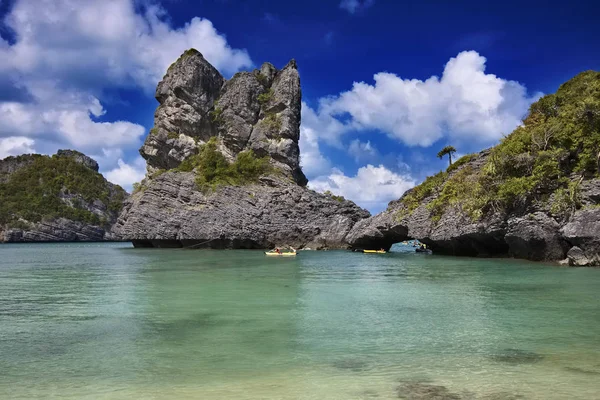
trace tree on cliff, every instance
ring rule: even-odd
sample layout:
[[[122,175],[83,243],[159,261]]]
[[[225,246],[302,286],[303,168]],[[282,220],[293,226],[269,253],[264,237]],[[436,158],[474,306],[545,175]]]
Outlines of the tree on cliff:
[[[438,152],[437,156],[441,159],[445,156],[448,155],[449,157],[449,164],[452,165],[452,154],[456,153],[456,149],[452,146],[446,146]]]

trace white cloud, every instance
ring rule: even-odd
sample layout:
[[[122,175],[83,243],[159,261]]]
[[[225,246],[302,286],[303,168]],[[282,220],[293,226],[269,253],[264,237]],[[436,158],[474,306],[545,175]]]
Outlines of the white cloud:
[[[354,139],[350,144],[348,148],[348,152],[355,160],[358,163],[362,161],[367,161],[377,159],[381,157],[377,149],[372,145],[370,141],[362,142],[358,139]]]
[[[374,213],[381,211],[386,208],[388,202],[392,200],[397,199],[407,190],[415,186],[416,182],[410,176],[397,174],[386,168],[382,165],[376,166],[370,164],[359,168],[355,176],[351,177],[345,175],[340,170],[334,169],[329,175],[320,177],[310,182],[309,185],[312,189],[322,192],[328,190],[337,195],[341,195]]]
[[[313,120],[328,122],[325,126],[335,124],[331,119],[337,119],[336,141],[344,133],[353,130],[378,130],[409,146],[429,146],[446,135],[458,141],[491,144],[517,127],[529,106],[539,95],[528,97],[525,87],[517,82],[505,80],[494,75],[485,73],[485,58],[474,51],[466,51],[449,60],[441,78],[434,76],[424,81],[413,79],[403,79],[394,74],[383,72],[375,74],[373,85],[362,82],[354,83],[352,90],[342,93],[338,96],[322,99]],[[339,117],[350,115],[350,119],[341,124]]]
[[[33,147],[34,145],[34,140],[26,137],[18,136],[12,136],[14,137],[0,138],[0,160],[7,157],[26,153],[34,153],[35,151]]]
[[[110,171],[104,173],[107,180],[111,182],[119,185],[129,192],[131,192],[133,183],[139,182],[144,178],[146,170],[145,167],[145,160],[138,156],[133,162],[128,164],[121,159],[117,161],[118,166]]]
[[[102,78],[102,85],[136,85],[152,90],[164,74],[168,66],[186,49],[195,47],[217,68],[227,74],[232,74],[241,68],[251,66],[252,62],[246,51],[231,48],[223,35],[216,31],[210,20],[194,17],[182,27],[174,29],[167,23],[165,10],[157,6],[146,7],[143,13],[137,13],[133,0],[17,0],[6,20],[7,25],[15,32],[17,39],[15,44],[2,50],[3,64],[31,76],[41,76],[45,79],[52,77],[64,80],[68,77],[80,85],[97,85]]]
[[[362,9],[370,7],[374,2],[374,0],[342,0],[339,5],[340,8],[345,10],[351,14],[353,14]]]
[[[251,66],[252,62],[246,51],[232,48],[209,20],[195,17],[179,29],[172,27],[164,10],[158,6],[132,0],[16,0],[4,22],[14,33],[15,42],[11,44],[0,38],[0,123],[0,137],[21,136],[43,141],[45,150],[50,152],[59,148],[73,148],[87,153],[102,151],[110,153],[138,147],[145,131],[141,125],[126,121],[107,121],[106,111],[101,101],[105,89],[118,88],[140,88],[150,94],[169,66],[185,49],[193,47],[202,52],[206,59],[225,74],[232,74],[241,68]],[[112,164],[106,167],[114,167],[117,159],[108,157]]]

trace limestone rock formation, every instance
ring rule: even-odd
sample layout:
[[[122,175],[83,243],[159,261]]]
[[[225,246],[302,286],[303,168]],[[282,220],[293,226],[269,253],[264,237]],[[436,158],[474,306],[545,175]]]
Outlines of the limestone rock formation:
[[[71,150],[59,150],[57,154],[51,157],[34,154],[7,158],[0,161],[0,242],[94,241],[113,240],[110,227],[115,223],[127,193],[122,188],[107,181],[98,172],[98,164],[91,158],[79,152]]]
[[[600,146],[600,72],[586,71],[562,85],[555,94],[547,95],[531,105],[529,114],[520,126],[493,148],[462,157],[446,170],[428,178],[420,185],[405,193],[401,199],[390,203],[388,209],[381,214],[356,224],[346,239],[352,246],[377,248],[410,238],[415,238],[427,244],[435,253],[468,256],[509,256],[534,260],[567,260],[570,265],[600,265],[600,167],[598,163],[598,150]]]
[[[566,220],[551,213],[549,202],[531,202],[521,209],[508,212],[501,210],[494,211],[475,221],[463,212],[460,207],[448,207],[440,217],[435,217],[430,205],[440,196],[440,191],[434,191],[420,202],[417,208],[409,213],[402,200],[412,192],[407,192],[401,199],[391,202],[384,212],[357,223],[346,237],[346,241],[354,248],[389,248],[392,244],[409,239],[417,239],[425,244],[437,254],[488,257],[499,256],[520,258],[538,261],[547,260],[558,261],[568,257],[569,265],[600,265],[600,211],[598,194],[600,190],[600,179],[590,179],[583,182],[579,192],[581,208],[573,212]],[[487,150],[478,154],[468,163],[449,173],[446,179],[450,179],[465,168],[481,168],[491,153]]]
[[[306,188],[307,180],[301,169],[299,148],[301,97],[300,79],[295,61],[291,61],[280,71],[267,62],[253,72],[239,72],[227,81],[199,52],[192,49],[185,52],[169,69],[157,88],[156,95],[159,105],[155,115],[155,124],[139,153],[147,160],[147,175],[127,202],[113,231],[123,240],[132,240],[135,246],[171,247],[266,248],[278,245],[318,248],[346,248],[344,238],[356,222],[369,216],[368,212],[347,201],[340,201],[328,195],[320,194]],[[224,175],[223,169],[241,159],[243,154],[249,164],[262,165],[260,160],[268,160],[268,170],[256,177],[243,180]],[[207,156],[202,152],[208,146],[216,146],[217,152]],[[212,183],[199,187],[199,180]]]

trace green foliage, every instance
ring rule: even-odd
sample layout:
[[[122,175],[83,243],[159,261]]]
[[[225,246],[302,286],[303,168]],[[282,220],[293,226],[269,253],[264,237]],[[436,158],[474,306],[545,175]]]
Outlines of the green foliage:
[[[158,129],[154,127],[155,128],[151,128],[149,132],[150,135],[157,135],[159,133]]]
[[[252,150],[240,152],[234,163],[229,163],[217,147],[217,139],[214,137],[201,147],[199,154],[190,157],[182,162],[176,170],[182,172],[196,171],[196,182],[199,189],[204,191],[212,189],[222,185],[243,185],[253,183],[257,181],[259,177],[270,172],[271,170],[268,157],[257,158]]]
[[[267,128],[268,132],[275,138],[280,131],[282,127],[282,121],[280,116],[276,114],[272,113],[268,113],[264,119],[264,123]],[[280,136],[279,139],[281,138]]]
[[[460,158],[453,163],[447,168],[446,172],[450,173],[451,172],[457,169],[461,166],[464,165],[469,162],[472,161],[475,155],[473,154],[468,154]]]
[[[581,181],[570,181],[565,189],[563,186],[555,191],[553,201],[551,205],[551,212],[555,215],[565,217],[569,216],[577,209],[581,207],[580,191],[579,186]]]
[[[168,139],[177,139],[179,138],[179,134],[175,132],[169,132],[167,136],[168,136]]]
[[[85,203],[89,204],[96,200],[100,200],[112,211],[119,211],[127,193],[121,188],[116,186],[112,189],[100,174],[76,162],[73,158],[53,156],[52,157],[36,156],[29,165],[18,170],[10,176],[7,182],[0,184],[0,224],[11,224],[21,218],[34,223],[46,219],[53,219],[61,217],[96,225],[104,223],[98,216],[84,208]],[[71,204],[66,198],[73,199]]]
[[[145,190],[145,186],[143,184],[139,182],[136,182],[132,184],[133,189],[132,194],[135,194],[141,191],[143,191]]]
[[[426,178],[424,182],[410,190],[406,193],[402,199],[402,202],[405,208],[402,214],[397,217],[404,217],[404,214],[411,214],[419,205],[421,201],[440,190],[447,176],[446,172],[442,171],[434,175]]]
[[[328,190],[324,192],[324,194],[339,202],[343,202],[347,200],[342,196],[339,196],[334,194],[329,190]]]
[[[453,206],[460,207],[462,211],[474,220],[478,219],[482,216],[483,210],[489,200],[488,195],[471,166],[467,166],[455,174],[444,183],[441,191],[437,197],[429,203],[427,207],[431,211],[434,221],[439,219],[448,206]]]
[[[577,173],[582,179],[598,175],[600,166],[600,72],[588,71],[580,74],[560,87],[556,94],[545,96],[531,105],[529,114],[520,126],[493,148],[486,162],[480,170],[473,170],[468,166],[457,172],[449,179],[443,179],[441,173],[426,180],[403,197],[404,213],[411,213],[424,198],[436,190],[440,196],[430,203],[429,207],[434,217],[442,214],[448,206],[458,206],[474,219],[479,218],[492,208],[510,210],[531,199],[543,200],[553,194],[552,212],[564,215],[579,207],[578,186],[570,177]],[[472,160],[472,156],[465,156],[449,167],[447,172],[451,172]],[[437,155],[441,157],[453,151],[445,148]]]
[[[270,102],[273,97],[273,90],[270,88],[265,92],[259,95],[258,96],[258,101],[261,106],[262,106]]]
[[[164,169],[158,169],[154,171],[150,176],[151,179],[154,179],[166,172],[166,170]]]
[[[209,113],[212,122],[216,124],[217,125],[221,125],[224,123],[223,114],[223,109],[217,106],[215,106],[214,110]]]

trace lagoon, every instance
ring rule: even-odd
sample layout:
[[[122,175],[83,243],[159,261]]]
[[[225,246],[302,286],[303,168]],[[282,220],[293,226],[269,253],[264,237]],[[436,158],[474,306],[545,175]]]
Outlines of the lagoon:
[[[371,255],[341,251],[301,252],[295,259],[267,258],[261,251],[231,250],[134,249],[130,244],[0,244],[0,399],[303,399],[600,399],[600,269],[562,267],[514,260],[455,258],[412,253],[412,248],[394,246],[392,253]]]

